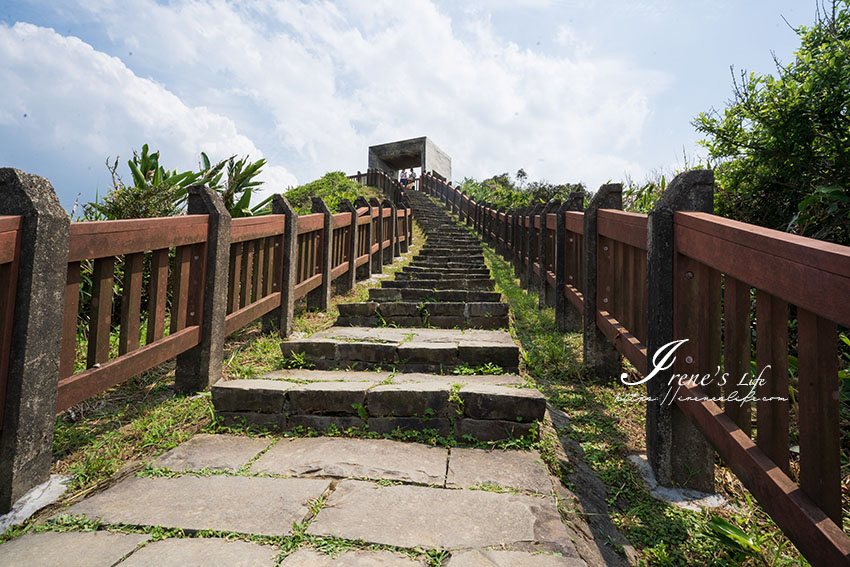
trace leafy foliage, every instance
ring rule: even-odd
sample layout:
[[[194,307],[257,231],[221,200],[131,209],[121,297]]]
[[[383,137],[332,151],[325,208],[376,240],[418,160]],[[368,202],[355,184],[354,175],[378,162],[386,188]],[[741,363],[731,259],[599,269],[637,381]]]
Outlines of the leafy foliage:
[[[225,206],[233,218],[271,214],[270,206],[271,196],[251,208],[250,204],[253,191],[263,183],[255,179],[260,173],[266,162],[264,158],[250,163],[247,156],[237,160],[235,155],[212,166],[207,155],[201,152],[202,164],[201,172],[203,176],[201,181],[220,193]],[[221,180],[226,172],[226,180]]]
[[[339,204],[342,199],[348,199],[353,203],[358,196],[371,197],[374,193],[362,185],[350,179],[341,170],[327,173],[319,179],[289,190],[284,194],[294,209],[300,214],[309,214],[311,210],[311,197],[318,197],[323,198],[332,212],[339,212]]]
[[[528,177],[524,169],[519,169],[516,174],[516,181],[512,180],[508,173],[499,174],[479,182],[472,178],[465,178],[459,189],[476,201],[490,203],[496,207],[504,207],[508,208],[532,206],[538,204],[545,203],[555,198],[566,199],[571,192],[578,191],[588,196],[583,184],[553,184],[546,181],[537,181],[527,182]]]
[[[783,66],[777,60],[777,76],[741,73],[739,79],[733,76],[734,96],[725,110],[699,114],[694,123],[696,129],[708,137],[703,141],[711,157],[722,161],[716,171],[718,186],[716,197],[717,213],[731,218],[844,244],[850,244],[848,181],[850,177],[850,10],[850,0],[834,0],[829,9],[820,9],[814,26],[795,29],[802,43],[791,63]]]
[[[160,151],[150,153],[147,143],[142,148],[141,154],[134,152],[134,156],[128,163],[134,183],[127,186],[117,172],[118,164],[117,156],[112,166],[107,160],[107,166],[112,176],[113,188],[103,199],[98,199],[83,206],[83,220],[110,220],[147,218],[177,215],[182,209],[187,187],[200,181],[201,174],[193,172],[166,171],[159,163]]]

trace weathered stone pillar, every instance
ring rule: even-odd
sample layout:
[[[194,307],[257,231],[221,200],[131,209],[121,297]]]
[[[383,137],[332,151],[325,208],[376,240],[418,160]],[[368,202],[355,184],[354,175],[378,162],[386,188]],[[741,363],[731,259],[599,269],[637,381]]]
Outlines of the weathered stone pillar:
[[[524,210],[523,208],[515,208],[513,213],[512,228],[513,255],[512,260],[515,275],[519,276],[520,272],[521,244],[522,242],[520,228],[521,224],[521,220]]]
[[[206,186],[193,186],[188,189],[187,214],[192,215],[208,215],[208,234],[206,250],[206,266],[203,283],[203,303],[198,303],[196,290],[190,290],[186,321],[201,321],[201,336],[199,344],[176,357],[175,390],[182,393],[189,393],[203,390],[221,378],[223,363],[227,301],[228,271],[231,233],[231,217],[218,193]],[[191,260],[191,270],[202,269],[204,258],[193,256]]]
[[[541,214],[541,224],[539,232],[539,248],[540,267],[541,271],[538,283],[539,294],[539,300],[538,304],[539,308],[550,306],[554,307],[554,290],[548,285],[547,265],[552,260],[547,252],[548,229],[547,228],[547,215],[550,213],[557,213],[560,207],[561,203],[559,199],[551,199],[545,206]]]
[[[597,303],[598,292],[597,281],[598,248],[597,243],[597,214],[599,209],[622,209],[622,186],[618,184],[607,184],[602,186],[592,198],[584,215],[584,251],[585,263],[583,296],[584,300],[583,319],[583,344],[584,362],[590,374],[603,381],[611,381],[618,378],[622,370],[621,356],[596,325],[596,313],[599,307]]]
[[[369,199],[371,214],[377,214],[377,220],[376,227],[373,227],[373,238],[377,230],[378,251],[372,255],[371,274],[378,274],[382,273],[383,267],[383,249],[382,249],[384,238],[382,210],[381,203],[375,198]],[[372,245],[370,240],[370,246]]]
[[[534,270],[534,258],[538,249],[537,238],[537,232],[534,227],[535,217],[539,214],[543,206],[538,204],[532,207],[529,211],[527,216],[529,226],[524,229],[525,239],[525,253],[528,258],[528,264],[523,266],[523,275],[520,279],[521,286],[527,290],[531,290],[534,286],[535,279]]]
[[[340,290],[345,291],[353,289],[356,283],[356,270],[355,265],[357,253],[357,214],[356,209],[348,199],[342,199],[340,202],[340,212],[349,212],[351,216],[350,238],[349,239],[347,253],[349,260],[349,268],[347,272],[341,279]]]
[[[673,216],[675,211],[713,212],[714,176],[710,170],[696,170],[680,174],[673,180],[649,213],[647,263],[648,282],[647,293],[647,359],[649,372],[653,367],[652,362],[657,353],[671,341],[689,337],[674,337],[674,257],[675,253]],[[670,380],[675,367],[660,372],[647,382],[647,397],[658,401],[647,403],[646,439],[648,459],[659,483],[665,486],[680,486],[708,492],[714,491],[714,455],[712,447],[695,426],[688,420],[675,403],[663,402],[670,388]]]
[[[383,202],[383,207],[391,209],[390,217],[391,221],[389,224],[390,226],[390,232],[389,237],[390,241],[390,245],[385,254],[384,261],[385,264],[391,264],[394,258],[400,256],[400,249],[398,239],[397,206],[390,200],[386,198]]]
[[[370,217],[370,222],[365,225],[365,236],[367,243],[366,250],[368,255],[368,259],[366,263],[358,269],[357,279],[367,279],[371,276],[372,256],[371,248],[373,239],[373,228]],[[366,214],[371,215],[371,206],[367,200],[361,196],[355,200],[354,206],[358,208],[368,207],[370,212]]]
[[[298,215],[283,195],[277,194],[272,197],[271,206],[272,214],[281,214],[285,216],[282,257],[280,268],[281,294],[281,305],[263,317],[263,331],[267,332],[273,329],[277,329],[283,339],[291,335],[294,318],[294,313],[296,274]]]
[[[518,240],[518,254],[516,268],[515,272],[520,282],[520,287],[525,288],[527,285],[527,272],[525,266],[525,257],[527,253],[528,243],[528,236],[525,224],[529,216],[530,208],[526,206],[522,208],[518,220],[517,234]]]
[[[322,281],[321,286],[308,293],[306,299],[308,309],[326,310],[330,306],[331,291],[331,275],[332,257],[333,225],[332,215],[330,210],[322,199],[314,196],[311,201],[311,213],[322,213],[324,217],[321,258]]]
[[[0,515],[8,512],[16,501],[34,487],[48,480],[51,466],[63,321],[63,312],[69,243],[69,217],[60,204],[51,185],[46,179],[11,168],[0,168],[0,215],[22,215],[21,237],[3,425],[0,435]]]
[[[566,251],[569,245],[566,234],[566,225],[565,212],[570,211],[583,211],[583,193],[574,191],[559,209],[558,214],[555,253],[556,290],[555,295],[555,308],[556,324],[559,332],[576,332],[582,330],[582,313],[564,296],[564,289],[567,283],[577,287],[578,282],[567,282]]]

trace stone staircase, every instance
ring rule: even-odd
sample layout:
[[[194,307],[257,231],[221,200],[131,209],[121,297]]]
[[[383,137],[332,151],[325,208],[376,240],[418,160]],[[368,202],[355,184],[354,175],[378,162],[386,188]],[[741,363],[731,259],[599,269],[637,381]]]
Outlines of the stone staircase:
[[[477,238],[455,223],[442,209],[435,205],[422,193],[410,192],[409,196],[414,215],[427,237],[427,241],[414,260],[397,275],[396,279],[382,282],[381,288],[370,289],[368,302],[344,304],[339,305],[340,316],[336,322],[337,326],[355,326],[376,327],[383,326],[488,329],[499,329],[508,327],[508,306],[500,302],[501,294],[494,291],[495,283],[485,265],[482,251]]]
[[[234,380],[215,384],[211,390],[216,413],[228,423],[271,427],[282,431],[302,427],[318,430],[359,428],[382,434],[403,431],[435,430],[441,436],[489,441],[528,435],[545,414],[545,399],[536,389],[524,388],[518,375],[519,349],[508,332],[496,329],[508,326],[508,312],[484,263],[481,247],[476,238],[457,224],[425,195],[415,192],[409,196],[415,217],[427,236],[427,243],[395,281],[384,281],[381,288],[370,289],[370,302],[339,305],[340,317],[335,326],[306,337],[294,337],[281,343],[283,356],[303,369],[273,372],[250,380]],[[494,376],[471,375],[483,369],[508,373]]]
[[[521,387],[522,381],[518,375],[472,376],[439,375],[415,373],[393,374],[389,372],[284,370],[266,374],[257,379],[230,380],[213,385],[213,401],[217,413],[227,425],[243,425],[272,428],[284,431],[301,427],[323,432],[332,426],[343,432],[351,427],[387,435],[398,429],[405,431],[434,430],[438,436],[460,438],[470,436],[484,442],[526,436],[545,413],[545,398],[535,389]]]

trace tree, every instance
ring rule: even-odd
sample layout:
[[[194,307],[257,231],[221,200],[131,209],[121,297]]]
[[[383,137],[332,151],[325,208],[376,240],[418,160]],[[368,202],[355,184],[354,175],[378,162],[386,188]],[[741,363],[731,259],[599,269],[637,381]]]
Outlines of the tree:
[[[725,110],[701,113],[694,122],[696,129],[707,136],[702,143],[708,148],[710,157],[719,161],[716,171],[718,186],[715,203],[718,214],[743,221],[849,245],[850,195],[850,47],[850,0],[834,0],[827,8],[820,5],[815,25],[795,29],[802,43],[793,60],[785,66],[776,61],[777,76],[742,73],[733,79],[734,96]]]

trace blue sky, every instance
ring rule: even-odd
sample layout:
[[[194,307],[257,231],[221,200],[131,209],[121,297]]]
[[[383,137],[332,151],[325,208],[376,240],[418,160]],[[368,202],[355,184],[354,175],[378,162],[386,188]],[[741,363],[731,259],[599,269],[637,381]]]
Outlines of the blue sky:
[[[524,168],[532,179],[584,183],[592,190],[608,180],[642,180],[661,171],[669,172],[701,154],[691,121],[700,112],[723,107],[731,95],[730,67],[763,73],[774,71],[772,53],[787,63],[799,41],[782,17],[794,27],[814,22],[815,1],[643,0],[484,0],[461,2],[434,0],[363,0],[338,2],[165,0],[0,1],[0,164],[48,177],[66,208],[108,191],[112,183],[104,162],[120,155],[123,177],[130,178],[125,163],[145,142],[162,153],[161,161],[168,169],[197,169],[201,150],[215,160],[235,154],[267,158],[266,189],[273,192],[320,177],[325,171],[366,169],[367,146],[426,134],[453,158],[453,178],[482,177]]]

